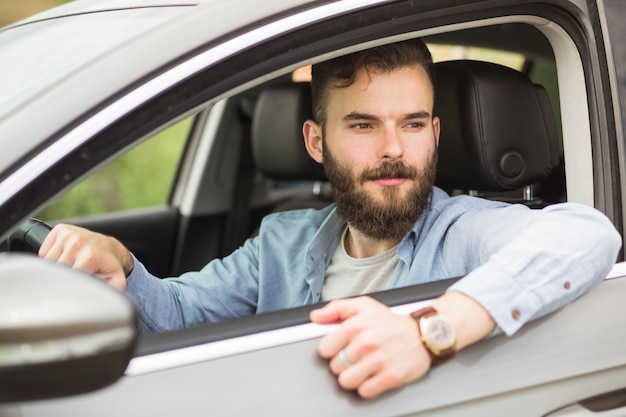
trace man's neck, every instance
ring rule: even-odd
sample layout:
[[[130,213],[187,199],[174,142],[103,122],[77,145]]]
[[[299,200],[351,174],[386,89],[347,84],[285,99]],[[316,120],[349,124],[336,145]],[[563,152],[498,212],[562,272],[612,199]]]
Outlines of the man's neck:
[[[345,235],[344,247],[349,255],[354,258],[365,258],[375,256],[385,252],[397,245],[401,241],[396,239],[384,240],[377,240],[368,237],[348,225],[348,229]]]

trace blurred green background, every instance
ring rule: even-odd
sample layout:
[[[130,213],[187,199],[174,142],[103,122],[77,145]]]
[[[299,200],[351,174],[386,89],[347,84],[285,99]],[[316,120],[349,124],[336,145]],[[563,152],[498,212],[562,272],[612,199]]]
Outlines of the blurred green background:
[[[90,176],[40,212],[35,216],[43,220],[55,220],[94,215],[116,211],[167,204],[172,184],[176,176],[178,164],[190,126],[190,121],[184,121],[170,128],[132,150]],[[69,2],[66,0],[0,0],[0,28],[42,11]]]

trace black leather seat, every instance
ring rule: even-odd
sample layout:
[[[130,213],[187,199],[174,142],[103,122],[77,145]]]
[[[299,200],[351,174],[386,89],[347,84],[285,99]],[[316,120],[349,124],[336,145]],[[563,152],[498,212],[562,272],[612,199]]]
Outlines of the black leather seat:
[[[302,127],[305,120],[312,118],[311,92],[309,83],[296,83],[269,88],[261,92],[256,104],[252,122],[252,153],[257,169],[267,177],[274,180],[291,182],[292,181],[311,183],[310,188],[306,189],[295,198],[289,198],[274,207],[271,211],[279,211],[303,208],[324,208],[332,202],[332,195],[323,168],[309,156],[305,148],[302,132]]]
[[[439,160],[436,184],[449,191],[456,190],[479,192],[502,192],[526,188],[525,199],[529,205],[541,205],[542,201],[532,196],[531,185],[547,177],[560,162],[556,124],[545,88],[531,82],[527,76],[510,68],[485,62],[463,60],[436,63],[437,87],[434,114],[441,118],[441,135],[439,145]]]
[[[501,192],[528,187],[546,177],[559,162],[557,131],[549,101],[544,89],[532,83],[524,74],[500,65],[475,61],[450,61],[436,64],[437,88],[434,114],[440,117],[442,126],[439,147],[439,162],[436,184],[448,191],[481,192]],[[303,122],[312,115],[310,89],[306,82],[270,88],[261,93],[254,111],[252,130],[253,157],[258,169],[269,178],[291,181],[316,181],[319,185],[326,180],[321,166],[311,159],[305,149],[301,132]],[[330,201],[328,195],[319,194],[290,201],[274,211],[293,208],[326,206]],[[535,197],[528,205],[542,205]]]

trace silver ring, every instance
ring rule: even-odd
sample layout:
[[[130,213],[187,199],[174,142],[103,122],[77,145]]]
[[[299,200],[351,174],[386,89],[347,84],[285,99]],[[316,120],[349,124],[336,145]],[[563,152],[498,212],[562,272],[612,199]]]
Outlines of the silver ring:
[[[354,364],[347,358],[347,357],[344,349],[341,349],[338,354],[338,359],[341,364],[345,367],[349,367]]]

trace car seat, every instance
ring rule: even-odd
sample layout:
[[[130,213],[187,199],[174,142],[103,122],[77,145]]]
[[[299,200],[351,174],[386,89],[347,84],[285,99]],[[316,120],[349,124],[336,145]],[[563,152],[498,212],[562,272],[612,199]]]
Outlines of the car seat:
[[[252,155],[257,168],[263,175],[276,181],[288,183],[299,183],[304,185],[295,197],[291,194],[284,200],[273,207],[271,211],[281,211],[302,208],[324,208],[332,202],[332,194],[322,167],[309,156],[306,150],[302,133],[303,122],[312,118],[310,83],[303,82],[271,87],[261,92],[257,100],[252,120]]]
[[[540,207],[546,203],[533,194],[533,184],[546,178],[560,164],[557,129],[547,93],[543,87],[535,84],[524,74],[504,66],[480,61],[460,60],[436,63],[437,82],[434,115],[441,118],[441,133],[438,150],[439,158],[436,184],[449,192],[455,193],[460,191],[487,197],[522,202],[532,207]],[[497,194],[520,189],[524,192],[520,195],[512,198]]]

